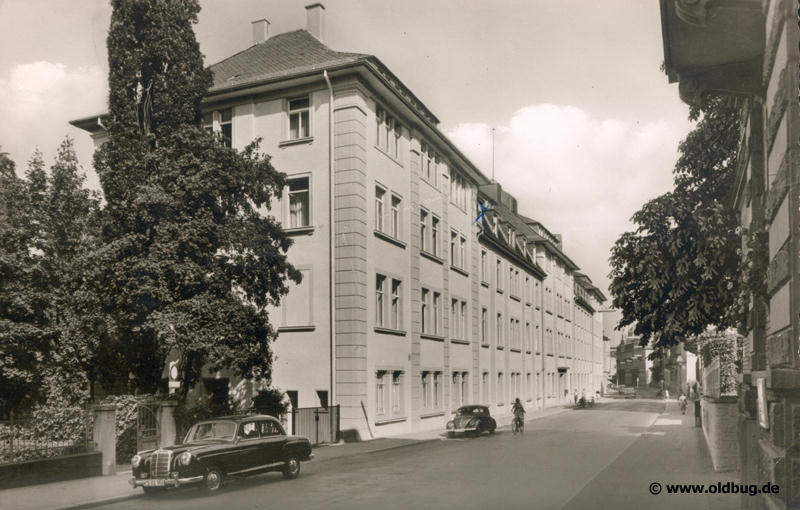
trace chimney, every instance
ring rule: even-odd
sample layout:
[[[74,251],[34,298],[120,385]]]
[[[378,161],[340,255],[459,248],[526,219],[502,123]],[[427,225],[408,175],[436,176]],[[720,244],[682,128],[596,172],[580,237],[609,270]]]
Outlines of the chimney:
[[[255,45],[266,41],[269,37],[268,30],[269,22],[266,18],[252,21],[252,27],[253,45]]]
[[[319,3],[315,3],[306,6],[307,20],[307,31],[316,38],[322,42],[324,35],[324,12],[325,8],[323,4]]]

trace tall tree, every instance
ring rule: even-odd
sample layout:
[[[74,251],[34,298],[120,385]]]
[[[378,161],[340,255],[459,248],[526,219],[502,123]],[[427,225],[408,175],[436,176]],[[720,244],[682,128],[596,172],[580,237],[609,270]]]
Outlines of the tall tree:
[[[269,378],[271,368],[270,341],[276,337],[265,310],[287,292],[286,279],[299,280],[301,275],[287,262],[286,251],[291,244],[276,220],[262,213],[284,186],[284,178],[258,150],[256,142],[242,151],[226,148],[217,137],[202,130],[200,104],[211,83],[210,71],[205,68],[192,27],[199,11],[197,0],[113,0],[111,25],[107,41],[110,75],[108,141],[95,153],[95,164],[107,204],[103,211],[101,247],[93,253],[88,295],[99,305],[86,307],[103,312],[92,316],[99,381],[109,385],[128,384],[132,389],[152,392],[158,389],[166,356],[173,348],[180,352],[184,389],[197,380],[204,364],[233,368],[238,375],[250,378]]]
[[[674,170],[674,190],[648,202],[632,217],[637,229],[621,234],[612,250],[610,275],[613,306],[621,310],[623,315],[618,328],[635,323],[635,333],[641,336],[643,346],[654,338],[657,346],[670,346],[690,336],[701,333],[711,324],[723,329],[731,324],[731,312],[739,292],[739,255],[740,239],[737,233],[737,216],[730,203],[734,180],[739,133],[738,106],[727,99],[710,97],[701,109],[691,108],[690,120],[700,120],[679,147],[679,157]]]
[[[41,252],[36,248],[40,234],[32,209],[31,193],[46,185],[37,180],[35,184],[21,179],[16,175],[14,163],[5,152],[0,152],[0,402],[6,411],[28,406],[39,397],[38,373],[48,341],[45,307],[47,302],[42,288],[46,280],[40,264]],[[43,175],[43,162],[37,153],[30,162],[27,174],[38,178]]]

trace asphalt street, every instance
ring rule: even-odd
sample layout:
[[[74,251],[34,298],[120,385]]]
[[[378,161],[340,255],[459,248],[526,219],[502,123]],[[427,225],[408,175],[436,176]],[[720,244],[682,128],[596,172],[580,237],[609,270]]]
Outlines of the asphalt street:
[[[517,437],[504,428],[492,436],[441,441],[389,451],[316,463],[312,461],[303,464],[300,478],[288,481],[274,473],[229,481],[221,492],[209,496],[192,487],[153,497],[137,498],[106,507],[116,509],[286,509],[423,508],[427,509],[508,508],[545,509],[574,508],[725,508],[728,504],[738,506],[738,496],[712,500],[706,495],[651,495],[647,488],[651,482],[701,483],[693,473],[710,471],[710,462],[697,452],[699,443],[687,420],[664,415],[665,406],[663,400],[615,400],[586,410],[574,410],[526,423],[525,434]],[[669,427],[684,427],[681,444],[676,444]],[[669,459],[670,467],[665,467],[659,459]]]

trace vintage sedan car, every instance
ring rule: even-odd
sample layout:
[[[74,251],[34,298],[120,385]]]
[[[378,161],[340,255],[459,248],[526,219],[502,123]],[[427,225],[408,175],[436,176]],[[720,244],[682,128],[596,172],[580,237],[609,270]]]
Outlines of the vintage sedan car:
[[[272,471],[281,471],[286,479],[296,478],[299,474],[301,461],[311,460],[313,456],[309,440],[304,437],[287,435],[281,423],[273,417],[264,415],[244,415],[223,417],[199,422],[191,427],[182,444],[140,452],[131,459],[132,473],[131,486],[140,487],[147,493],[159,491],[169,487],[193,484],[200,484],[209,491],[217,491],[227,476],[247,475]]]
[[[479,405],[469,405],[460,407],[456,412],[454,418],[447,423],[447,433],[448,437],[453,437],[457,434],[472,433],[479,435],[485,432],[493,434],[496,428],[496,421],[491,417],[487,406]]]

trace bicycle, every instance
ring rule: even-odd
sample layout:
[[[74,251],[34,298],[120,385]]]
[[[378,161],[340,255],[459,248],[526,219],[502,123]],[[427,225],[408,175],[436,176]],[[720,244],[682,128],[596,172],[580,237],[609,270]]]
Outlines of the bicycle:
[[[524,431],[524,421],[521,416],[516,416],[512,421],[512,432],[515,436],[518,433],[522,434]]]

